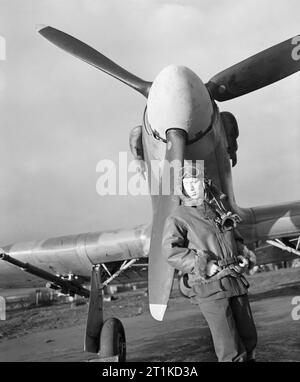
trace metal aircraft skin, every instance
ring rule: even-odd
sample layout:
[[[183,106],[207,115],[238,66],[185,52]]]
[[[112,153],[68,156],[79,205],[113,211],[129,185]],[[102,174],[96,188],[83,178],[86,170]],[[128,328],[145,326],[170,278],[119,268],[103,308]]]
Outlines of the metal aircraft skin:
[[[239,229],[247,244],[270,239],[295,237],[300,235],[300,201],[248,208],[240,208],[235,201],[232,181],[231,166],[236,164],[238,128],[234,116],[228,112],[220,112],[215,100],[224,101],[246,94],[277,81],[300,70],[300,61],[293,58],[295,41],[299,41],[299,35],[247,59],[216,75],[206,84],[192,71],[185,66],[171,65],[163,69],[152,83],[142,80],[126,71],[95,50],[70,36],[51,27],[40,27],[39,33],[59,47],[118,79],[144,95],[148,99],[142,125],[133,129],[131,136],[131,149],[137,159],[144,160],[149,171],[148,179],[161,186],[167,163],[173,160],[203,160],[206,174],[227,196],[227,208],[242,218]],[[149,257],[148,283],[150,312],[155,319],[162,320],[167,306],[175,271],[167,264],[161,253],[161,237],[165,219],[180,202],[171,187],[171,195],[151,195],[153,215],[152,223],[130,229],[63,236],[35,242],[19,243],[3,247],[5,253],[24,262],[30,263],[49,272],[62,275],[73,274],[89,279],[93,265],[145,257]],[[3,261],[0,264],[0,288],[14,287],[28,285],[39,280],[34,276],[23,272],[15,266]],[[159,177],[152,171],[151,160],[160,160],[163,170]]]

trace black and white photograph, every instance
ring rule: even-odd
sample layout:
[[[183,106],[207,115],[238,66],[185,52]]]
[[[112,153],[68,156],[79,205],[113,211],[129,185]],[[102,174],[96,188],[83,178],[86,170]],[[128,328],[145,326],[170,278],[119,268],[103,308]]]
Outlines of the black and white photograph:
[[[98,376],[134,379],[138,376],[200,376],[203,363],[300,363],[300,10],[299,0],[0,0],[0,365],[15,363],[77,363],[99,367]]]

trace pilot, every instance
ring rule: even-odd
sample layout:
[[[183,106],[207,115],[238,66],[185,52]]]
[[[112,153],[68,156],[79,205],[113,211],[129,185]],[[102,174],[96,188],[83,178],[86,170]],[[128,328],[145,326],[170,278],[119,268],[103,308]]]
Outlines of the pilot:
[[[182,179],[181,205],[166,219],[163,235],[163,252],[169,264],[184,274],[188,274],[188,283],[204,317],[210,329],[216,354],[219,362],[255,362],[255,349],[257,341],[257,334],[247,295],[249,285],[243,273],[254,266],[256,261],[255,254],[244,245],[243,240],[236,229],[226,230],[216,223],[217,214],[207,199],[203,173],[195,163],[184,168]]]

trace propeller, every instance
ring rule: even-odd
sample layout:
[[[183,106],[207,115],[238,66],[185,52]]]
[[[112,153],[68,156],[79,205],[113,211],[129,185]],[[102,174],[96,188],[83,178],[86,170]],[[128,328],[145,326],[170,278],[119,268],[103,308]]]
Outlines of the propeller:
[[[226,101],[249,93],[269,85],[295,73],[300,70],[300,59],[298,45],[300,36],[296,36],[250,57],[222,71],[210,79],[206,85],[212,97],[218,101]],[[40,26],[37,31],[48,40],[65,51],[116,78],[142,94],[147,98],[152,82],[145,81],[124,69],[93,48],[73,37],[59,30],[49,26]]]
[[[152,83],[143,80],[127,71],[91,47],[77,39],[61,31],[49,26],[38,26],[38,32],[44,37],[55,45],[67,52],[112,76],[136,90],[142,94],[147,98]]]
[[[166,134],[167,139],[165,160],[162,177],[166,182],[170,182],[170,195],[161,195],[153,196],[152,200],[153,212],[152,229],[149,254],[149,270],[148,274],[149,296],[149,305],[151,314],[156,320],[161,321],[166,310],[173,281],[174,268],[167,263],[162,251],[162,236],[164,228],[164,224],[166,219],[174,210],[179,204],[179,197],[175,195],[176,186],[180,180],[176,178],[180,175],[173,168],[171,172],[169,164],[174,160],[180,161],[182,167],[184,159],[184,154],[187,138],[186,131],[179,129],[169,129]],[[165,172],[170,172],[170,178]]]
[[[300,70],[300,57],[295,53],[295,49],[299,50],[298,45],[296,48],[296,43],[299,42],[299,36],[294,37],[261,52],[246,59],[237,64],[230,67],[212,77],[206,85],[212,97],[218,101],[224,101],[229,100],[254,91],[269,85],[282,79]]]

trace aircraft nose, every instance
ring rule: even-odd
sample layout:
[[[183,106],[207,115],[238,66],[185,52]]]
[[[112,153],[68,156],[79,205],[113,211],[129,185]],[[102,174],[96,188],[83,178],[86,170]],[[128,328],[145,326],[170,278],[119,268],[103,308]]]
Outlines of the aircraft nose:
[[[191,70],[185,66],[177,65],[170,65],[161,71],[154,81],[150,90],[147,105],[147,110],[148,120],[151,126],[152,131],[156,130],[162,138],[165,138],[167,130],[173,128],[181,129],[186,131],[189,139],[193,139],[201,131],[205,131],[211,123],[213,112],[213,105],[207,89],[199,77]]]

